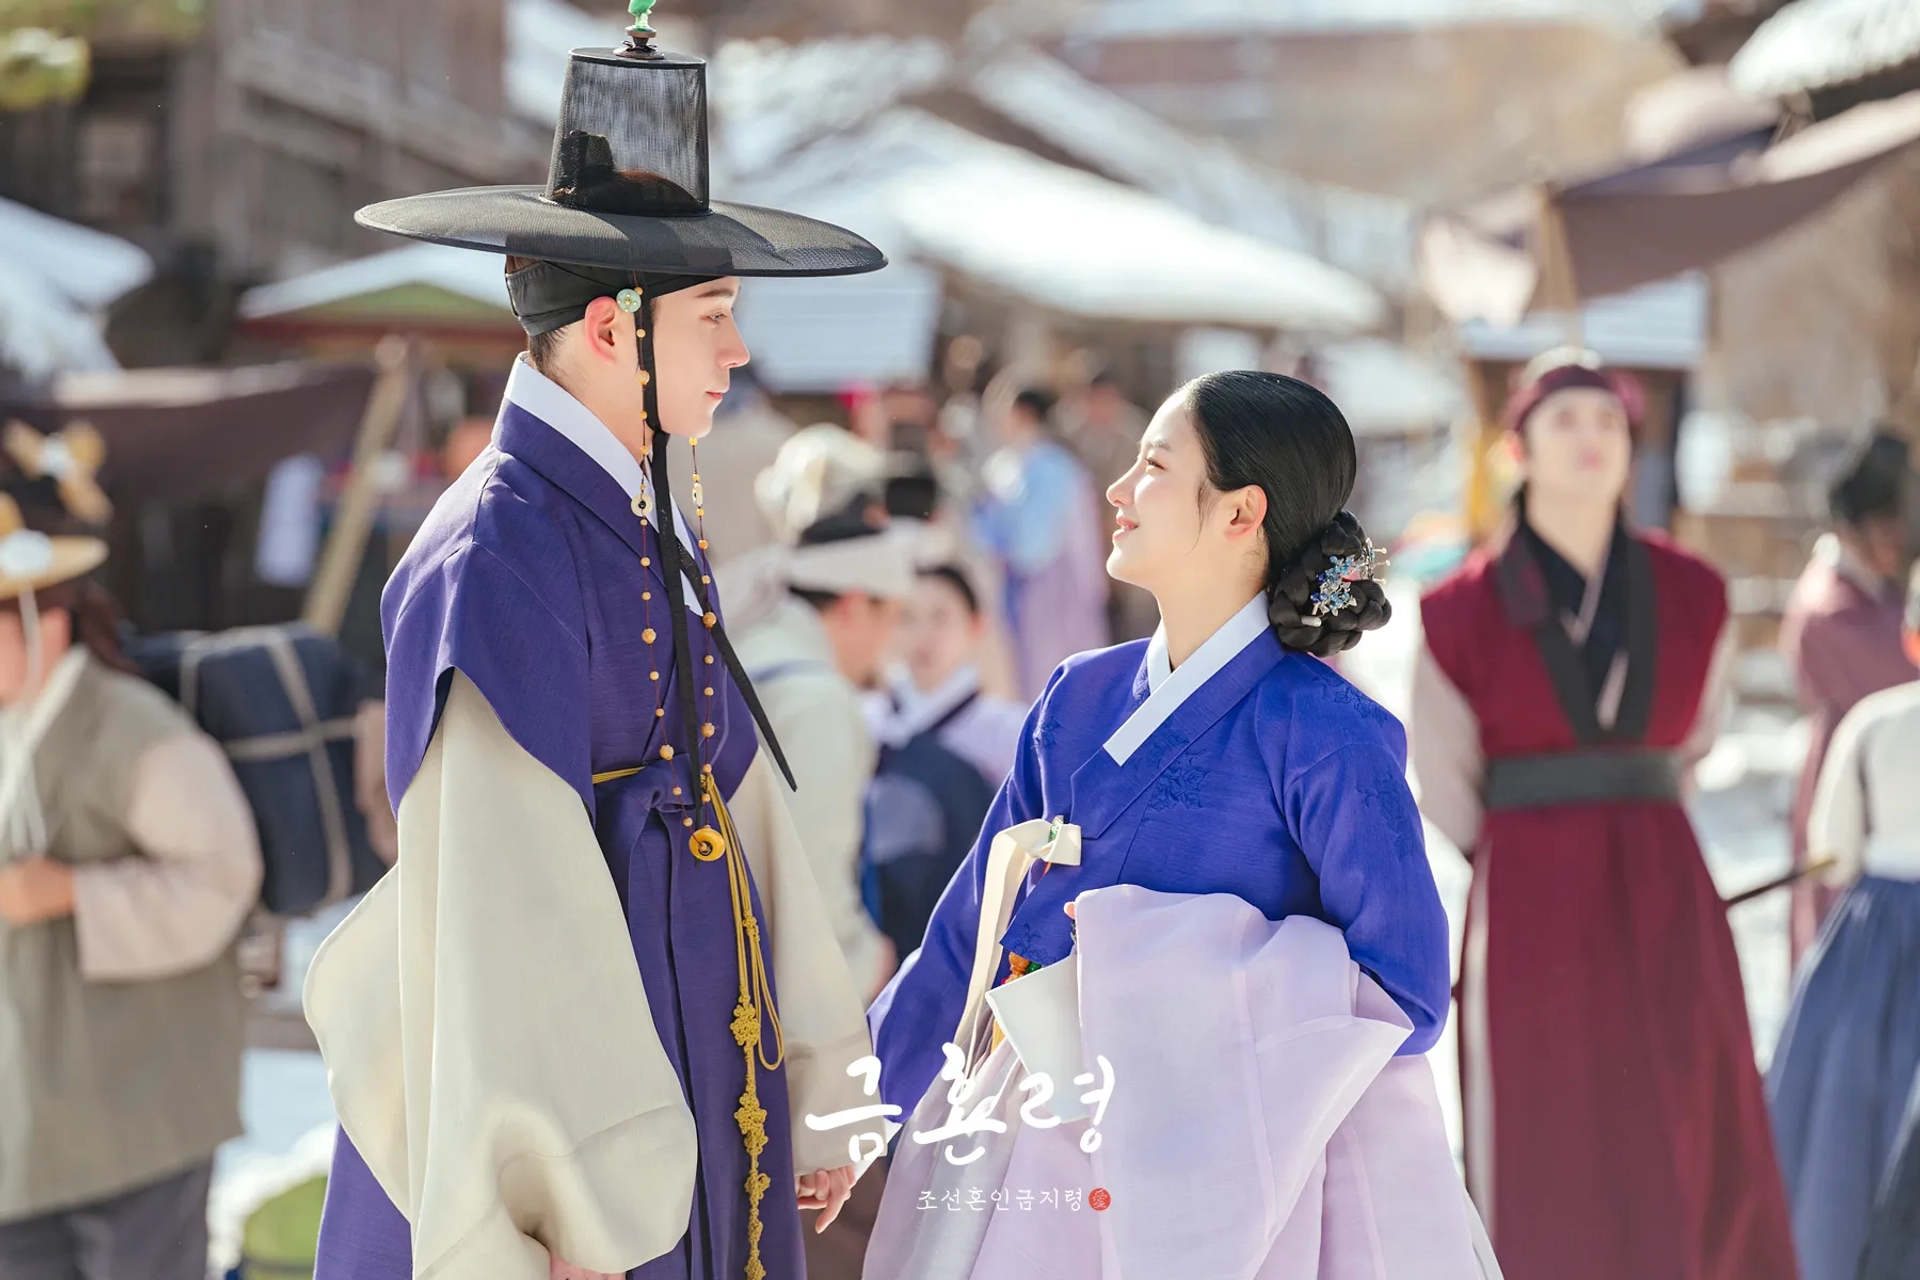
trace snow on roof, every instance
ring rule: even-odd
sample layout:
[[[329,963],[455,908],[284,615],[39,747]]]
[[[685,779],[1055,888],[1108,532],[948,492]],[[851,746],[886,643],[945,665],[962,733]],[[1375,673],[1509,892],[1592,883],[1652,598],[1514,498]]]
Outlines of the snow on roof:
[[[352,260],[246,291],[239,302],[239,314],[247,320],[289,315],[400,287],[420,285],[436,288],[469,300],[510,310],[499,256],[452,247],[421,243]]]
[[[14,202],[0,198],[0,256],[43,277],[58,293],[84,309],[100,309],[145,283],[153,276],[154,265],[147,252],[120,238],[50,216]]]
[[[1468,406],[1462,371],[1457,361],[1442,366],[1422,359],[1402,345],[1380,339],[1360,339],[1325,344],[1314,349],[1315,363],[1329,396],[1334,400],[1356,434],[1413,432],[1448,427]]]
[[[1218,324],[1344,333],[1368,329],[1382,320],[1382,300],[1365,282],[1311,257],[1203,221],[1163,199],[986,139],[911,107],[889,109],[858,131],[823,139],[750,183],[746,197],[853,226],[890,251],[947,267],[1038,305],[1085,316],[1180,324]]]
[[[1736,89],[1755,96],[1778,97],[1851,83],[1920,57],[1920,4],[1913,0],[1795,0],[1763,23],[1729,63],[1729,78]]]
[[[0,198],[0,364],[34,381],[67,370],[114,370],[119,366],[105,341],[98,314],[119,298],[150,280],[155,266],[145,251],[122,239],[46,215],[17,203]]]
[[[1413,215],[1405,202],[1283,175],[1252,162],[1223,141],[1192,135],[1078,74],[1065,64],[1018,42],[993,43],[956,59],[938,41],[877,36],[786,44],[773,40],[728,43],[716,59],[711,88],[716,109],[715,162],[718,189],[781,164],[818,140],[852,130],[887,109],[935,87],[955,88],[1064,151],[1091,169],[1158,195],[1203,219],[1315,256],[1398,291],[1413,276]]]
[[[709,91],[719,119],[714,140],[714,167],[738,174],[752,174],[830,133],[855,127],[878,111],[944,81],[952,72],[953,60],[946,47],[937,40],[874,36],[825,39],[791,45],[777,40],[733,41],[723,45],[712,66]]]
[[[1254,163],[1223,140],[1195,136],[1086,78],[1058,60],[1025,46],[1009,45],[998,52],[970,75],[970,88],[983,102],[1099,171],[1155,193],[1204,218],[1326,260],[1375,282],[1398,287],[1412,281],[1415,218],[1407,202],[1292,177]]]
[[[1707,344],[1709,309],[1707,279],[1703,273],[1692,272],[1589,303],[1582,311],[1582,343],[1611,364],[1655,368],[1690,369],[1701,360]],[[1460,325],[1461,340],[1467,355],[1484,359],[1524,361],[1569,340],[1564,317],[1538,314],[1514,326],[1494,326],[1478,319]]]
[[[1266,32],[1327,32],[1452,25],[1574,21],[1638,24],[1651,16],[1657,0],[1182,0],[1176,5],[1160,0],[1102,0],[1068,24],[1073,36],[1105,38],[1190,38]]]
[[[620,27],[612,10],[604,17],[593,16],[560,0],[509,0],[505,10],[506,51],[503,68],[508,105],[520,116],[543,123],[557,120],[571,49],[583,47],[606,47],[617,43]]]
[[[46,278],[9,255],[0,255],[0,365],[35,383],[68,370],[105,371],[120,367],[105,341],[98,320],[52,286]]]

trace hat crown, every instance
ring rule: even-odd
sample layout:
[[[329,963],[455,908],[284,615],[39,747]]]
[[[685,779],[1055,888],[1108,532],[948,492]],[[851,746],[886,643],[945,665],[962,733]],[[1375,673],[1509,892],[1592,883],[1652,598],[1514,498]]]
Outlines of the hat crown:
[[[696,216],[709,212],[709,145],[705,60],[656,50],[637,42],[621,49],[577,49],[572,51],[555,135],[546,198],[566,207],[594,213],[657,217]]]

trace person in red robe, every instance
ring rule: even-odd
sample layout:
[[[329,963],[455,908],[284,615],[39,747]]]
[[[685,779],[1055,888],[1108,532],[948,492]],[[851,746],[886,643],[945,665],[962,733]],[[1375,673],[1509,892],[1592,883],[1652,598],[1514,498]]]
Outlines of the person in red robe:
[[[1779,646],[1793,668],[1800,705],[1811,721],[1809,748],[1795,799],[1792,820],[1794,865],[1806,865],[1807,825],[1816,783],[1833,733],[1846,712],[1868,695],[1915,679],[1916,669],[1902,646],[1902,583],[1908,558],[1907,529],[1903,508],[1911,471],[1907,442],[1887,432],[1874,432],[1849,457],[1828,492],[1833,529],[1817,542],[1809,563],[1796,584],[1782,622]],[[1797,966],[1844,887],[1810,875],[1794,885],[1790,932],[1793,962]]]
[[[1423,599],[1425,646],[1418,664],[1410,730],[1423,811],[1473,862],[1459,995],[1467,1177],[1508,1280],[1788,1280],[1796,1274],[1790,1228],[1729,925],[1681,801],[1686,773],[1711,742],[1729,655],[1725,582],[1715,570],[1658,535],[1629,530],[1620,512],[1633,452],[1629,417],[1612,377],[1585,353],[1554,353],[1531,367],[1508,412],[1524,482],[1509,530]]]

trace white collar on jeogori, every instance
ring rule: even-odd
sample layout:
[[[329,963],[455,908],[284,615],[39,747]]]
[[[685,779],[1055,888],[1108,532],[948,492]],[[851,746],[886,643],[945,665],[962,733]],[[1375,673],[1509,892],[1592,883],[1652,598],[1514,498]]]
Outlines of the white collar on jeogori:
[[[1163,624],[1150,640],[1145,661],[1150,695],[1106,742],[1104,750],[1121,765],[1192,695],[1269,628],[1266,596],[1263,592],[1253,598],[1215,632],[1177,669],[1171,667]]]
[[[637,458],[596,415],[564,388],[533,368],[523,354],[514,361],[504,398],[541,421],[573,443],[613,479],[631,499],[642,491],[644,474]],[[676,528],[683,546],[691,547],[695,541],[677,505],[672,504]],[[703,612],[690,580],[683,572],[688,607],[695,613]],[[658,529],[659,501],[647,519]]]

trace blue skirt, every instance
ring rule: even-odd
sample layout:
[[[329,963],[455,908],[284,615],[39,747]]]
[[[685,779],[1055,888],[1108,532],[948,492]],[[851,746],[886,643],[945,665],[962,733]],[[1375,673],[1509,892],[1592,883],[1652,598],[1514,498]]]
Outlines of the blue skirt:
[[[1815,947],[1803,965],[1767,1083],[1778,1154],[1791,1205],[1794,1236],[1803,1280],[1857,1280],[1878,1200],[1897,1153],[1920,1066],[1920,883],[1863,875],[1834,908]]]

